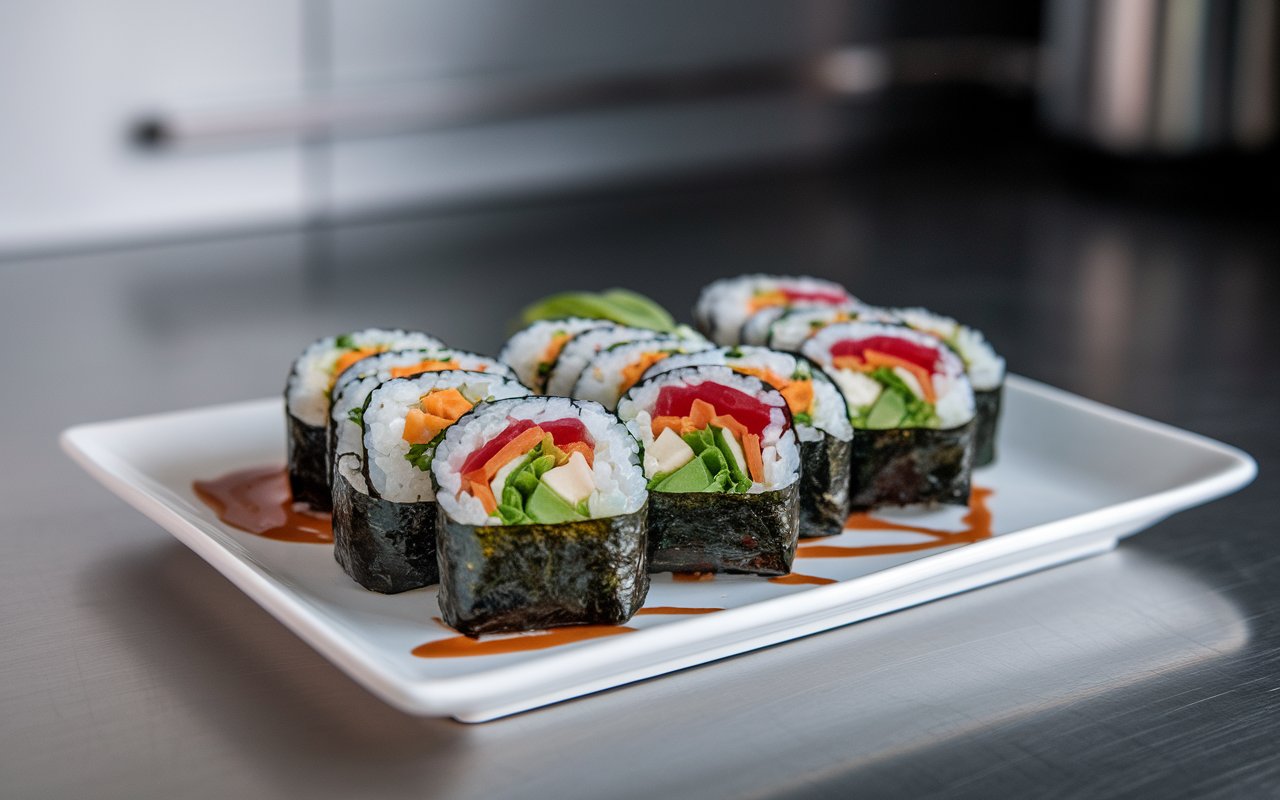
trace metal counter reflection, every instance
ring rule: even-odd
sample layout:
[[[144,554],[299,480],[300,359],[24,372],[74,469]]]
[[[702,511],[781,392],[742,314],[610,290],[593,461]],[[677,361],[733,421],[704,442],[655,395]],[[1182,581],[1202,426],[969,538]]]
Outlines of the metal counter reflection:
[[[1125,548],[1111,554],[728,661],[460,732],[467,744],[452,751],[451,797],[503,796],[485,765],[501,760],[504,770],[529,776],[522,789],[537,797],[570,784],[583,796],[675,796],[691,786],[710,796],[788,796],[803,788],[863,785],[860,773],[897,760],[929,762],[937,752],[958,753],[982,733],[1021,724],[1036,726],[1064,709],[1089,718],[1117,692],[1139,691],[1146,680],[1199,670],[1240,649],[1250,640],[1247,621],[1232,603],[1187,572]],[[799,698],[814,712],[801,723],[787,715]],[[582,749],[562,748],[576,730]],[[777,687],[771,696],[759,696],[761,686]],[[891,786],[864,785],[870,795]],[[640,742],[636,731],[650,731]]]

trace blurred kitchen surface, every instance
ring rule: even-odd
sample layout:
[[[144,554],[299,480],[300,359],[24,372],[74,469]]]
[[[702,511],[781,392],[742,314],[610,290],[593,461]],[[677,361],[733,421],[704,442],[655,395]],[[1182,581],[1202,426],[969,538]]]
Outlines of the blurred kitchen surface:
[[[1280,795],[1280,560],[1275,539],[1280,476],[1280,237],[1275,122],[1277,4],[1272,0],[1081,0],[1077,2],[672,2],[327,0],[322,2],[0,1],[0,368],[8,381],[0,416],[8,422],[0,501],[0,795],[19,797],[878,797],[1269,797]],[[685,319],[698,287],[717,276],[753,271],[806,273],[836,279],[870,302],[932,306],[983,329],[1018,373],[1243,447],[1260,461],[1260,478],[1240,493],[1158,524],[1105,556],[770,649],[479,727],[403,716],[363,691],[162,530],[92,481],[56,449],[57,432],[71,424],[279,394],[289,362],[313,337],[369,324],[421,326],[460,346],[494,352],[522,304],[557,289],[625,286],[646,292]]]

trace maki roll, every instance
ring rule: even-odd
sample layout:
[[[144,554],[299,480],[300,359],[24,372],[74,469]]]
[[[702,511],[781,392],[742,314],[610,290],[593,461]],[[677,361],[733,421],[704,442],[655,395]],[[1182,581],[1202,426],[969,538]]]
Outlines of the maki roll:
[[[846,397],[854,429],[851,494],[852,509],[923,503],[968,504],[970,489],[975,408],[972,390],[960,358],[937,337],[899,325],[867,322],[839,322],[821,329],[804,343],[802,352],[826,369]]]
[[[293,364],[285,389],[287,436],[287,457],[290,485],[294,502],[304,502],[319,511],[328,511],[330,507],[329,477],[327,465],[327,426],[332,388],[340,373],[363,358],[392,349],[444,347],[442,341],[424,333],[373,328],[320,339],[309,345]]]
[[[942,339],[962,360],[973,389],[976,407],[974,467],[985,466],[995,461],[995,445],[1006,367],[1004,359],[998,355],[982,333],[951,318],[921,308],[893,309],[893,314],[911,328],[930,333]]]
[[[619,416],[644,447],[644,471],[650,491],[649,569],[653,572],[726,572],[774,575],[789,574],[797,545],[800,454],[784,395],[755,376],[740,374],[725,366],[689,366],[662,372],[632,388],[619,403]]]
[[[661,336],[653,338],[619,344],[601,351],[592,358],[579,376],[571,392],[572,397],[596,401],[612,411],[623,394],[639,381],[646,370],[674,355],[697,352],[709,349],[713,346],[705,341],[691,341],[674,336]]]
[[[439,605],[445,622],[465,634],[519,631],[575,624],[616,624],[628,620],[643,604],[649,584],[646,568],[646,492],[637,443],[618,420],[597,403],[557,397],[533,397],[481,404],[445,432],[431,463],[438,505]]]
[[[511,366],[522,383],[539,393],[543,393],[548,375],[566,343],[576,335],[592,328],[613,326],[599,319],[575,318],[542,320],[536,321],[518,331],[509,338],[499,353],[499,360]]]
[[[332,494],[335,558],[350,576],[367,589],[384,593],[396,593],[437,582],[435,493],[427,466],[444,431],[479,402],[529,395],[528,389],[513,378],[473,371],[443,370],[388,380],[369,389],[356,382],[347,386],[361,386],[364,397],[350,415],[335,463]]]
[[[348,442],[341,451],[345,453],[358,452],[359,430],[356,417],[369,393],[380,383],[392,379],[445,370],[464,370],[486,373],[515,379],[514,370],[506,364],[489,357],[451,348],[433,348],[392,350],[367,357],[353,364],[337,376],[332,387],[326,451],[328,475],[332,477],[334,463],[344,425],[350,426]]]
[[[841,532],[849,512],[849,491],[853,433],[845,400],[837,387],[823,370],[804,356],[757,347],[741,346],[715,349],[684,355],[674,355],[655,364],[643,375],[646,379],[662,372],[695,365],[724,365],[741,374],[754,375],[780,391],[791,413],[799,443],[801,464],[799,527],[801,537],[834,535]]]
[[[742,343],[743,326],[752,315],[766,308],[783,307],[839,306],[859,302],[840,285],[831,281],[802,276],[774,276],[757,274],[717,280],[702,289],[693,312],[698,329],[718,345],[729,345]]]
[[[599,327],[590,328],[573,336],[565,342],[558,356],[549,369],[544,387],[544,394],[569,397],[582,372],[590,361],[600,352],[611,347],[629,342],[657,339],[665,335],[651,329],[637,328],[609,323],[605,323]]]
[[[765,344],[773,349],[797,353],[809,337],[828,325],[847,321],[899,322],[893,315],[885,311],[862,305],[818,307],[787,310],[772,323],[765,335]]]

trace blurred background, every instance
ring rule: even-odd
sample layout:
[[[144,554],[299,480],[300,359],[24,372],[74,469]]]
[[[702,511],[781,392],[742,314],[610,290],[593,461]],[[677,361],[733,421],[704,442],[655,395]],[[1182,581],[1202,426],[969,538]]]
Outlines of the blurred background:
[[[618,795],[793,796],[1057,796],[1261,797],[1278,795],[1280,560],[1276,554],[1280,386],[1280,159],[1277,154],[1280,10],[1277,0],[196,0],[0,0],[0,371],[16,390],[0,399],[8,457],[0,474],[0,710],[0,772],[14,797],[308,796],[419,796],[445,776],[455,798]],[[553,291],[624,286],[652,296],[685,321],[699,287],[717,277],[750,271],[834,278],[871,304],[929,306],[983,330],[1015,372],[1243,447],[1261,462],[1259,480],[1238,494],[1163,522],[1106,557],[478,730],[399,715],[359,689],[163,531],[95,483],[56,449],[56,435],[70,424],[278,395],[292,360],[313,338],[372,325],[425,329],[460,347],[495,353],[521,307]]]
[[[882,155],[883,147],[912,145],[944,152],[963,144],[1077,146],[1096,158],[1159,163],[1172,173],[1185,160],[1232,157],[1270,165],[1277,129],[1277,8],[1273,0],[953,0],[655,0],[638,4],[580,0],[222,0],[7,0],[0,9],[0,256],[64,247],[361,218],[409,209],[444,209],[736,171]]]

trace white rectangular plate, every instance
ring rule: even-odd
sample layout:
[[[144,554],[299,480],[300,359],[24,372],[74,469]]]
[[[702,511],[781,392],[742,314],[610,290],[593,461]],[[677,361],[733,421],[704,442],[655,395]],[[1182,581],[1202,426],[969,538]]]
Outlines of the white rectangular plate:
[[[97,479],[195,551],[274,616],[369,690],[406,712],[483,721],[815,633],[1110,549],[1117,540],[1180,510],[1220,497],[1247,484],[1257,471],[1253,459],[1237,449],[1012,375],[1006,385],[998,463],[975,472],[974,484],[992,489],[993,537],[975,543],[886,555],[833,558],[798,557],[795,572],[838,581],[827,585],[781,584],[750,576],[721,576],[706,582],[673,582],[670,575],[655,575],[646,606],[725,609],[701,615],[639,615],[627,624],[636,631],[533,651],[458,658],[417,658],[410,651],[423,643],[456,635],[438,623],[435,587],[389,596],[364,591],[341,571],[329,546],[272,541],[225,526],[193,493],[192,482],[248,467],[283,463],[284,419],[280,400],[273,399],[79,426],[63,432],[62,447]],[[847,547],[925,541],[920,534],[896,531],[848,531],[820,542]],[[926,512],[903,510],[882,518],[942,530],[957,530],[965,509]]]

